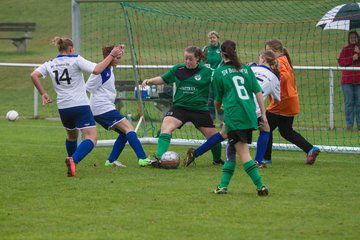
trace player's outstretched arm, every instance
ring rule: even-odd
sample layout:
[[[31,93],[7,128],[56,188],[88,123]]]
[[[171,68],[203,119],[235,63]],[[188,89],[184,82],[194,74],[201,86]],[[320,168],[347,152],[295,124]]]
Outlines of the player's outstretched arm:
[[[40,81],[40,77],[42,77],[42,74],[39,72],[35,70],[31,73],[31,79],[33,83],[42,97],[42,105],[47,104],[52,102],[51,98],[50,98],[44,89]]]
[[[146,79],[142,81],[142,85],[143,87],[145,86],[156,85],[160,85],[165,83],[162,77],[160,76],[152,78],[149,79]]]
[[[114,47],[109,55],[99,63],[96,65],[92,73],[97,75],[101,73],[112,61],[112,60],[120,55],[121,57],[124,51],[124,45],[119,45]]]

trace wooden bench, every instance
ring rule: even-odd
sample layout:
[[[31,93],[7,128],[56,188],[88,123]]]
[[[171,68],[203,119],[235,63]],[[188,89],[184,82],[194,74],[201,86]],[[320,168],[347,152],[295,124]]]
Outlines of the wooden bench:
[[[17,51],[18,53],[22,53],[26,52],[26,42],[28,39],[32,39],[30,36],[30,32],[36,31],[35,30],[36,23],[0,23],[0,32],[24,32],[24,36],[16,36],[0,37],[0,40],[12,40],[12,43],[17,47]]]

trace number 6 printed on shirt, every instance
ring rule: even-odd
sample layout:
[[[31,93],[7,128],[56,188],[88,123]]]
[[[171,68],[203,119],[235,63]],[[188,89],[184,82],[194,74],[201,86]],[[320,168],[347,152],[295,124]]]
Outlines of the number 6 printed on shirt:
[[[238,95],[240,99],[247,100],[249,99],[249,96],[245,87],[243,86],[244,82],[244,78],[240,76],[234,76],[232,79],[236,88],[237,92]]]

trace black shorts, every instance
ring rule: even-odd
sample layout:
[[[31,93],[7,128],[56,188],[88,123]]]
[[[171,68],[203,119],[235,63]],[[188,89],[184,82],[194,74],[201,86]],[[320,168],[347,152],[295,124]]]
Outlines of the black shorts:
[[[233,145],[237,143],[238,142],[246,143],[251,144],[252,142],[252,129],[247,129],[243,130],[237,130],[231,131],[227,134],[228,136],[228,143],[231,145]]]
[[[192,122],[196,128],[203,127],[209,128],[213,128],[215,127],[209,111],[197,110],[188,109],[180,107],[174,106],[166,113],[165,117],[166,116],[170,116],[175,118],[179,120],[183,123],[179,128],[179,129],[187,122]]]

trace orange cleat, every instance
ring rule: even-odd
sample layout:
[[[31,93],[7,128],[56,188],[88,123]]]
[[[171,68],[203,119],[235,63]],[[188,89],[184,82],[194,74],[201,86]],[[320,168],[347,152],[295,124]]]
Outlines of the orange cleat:
[[[76,175],[76,165],[72,157],[67,157],[65,161],[66,164],[68,169],[67,174],[68,177],[75,177]]]

